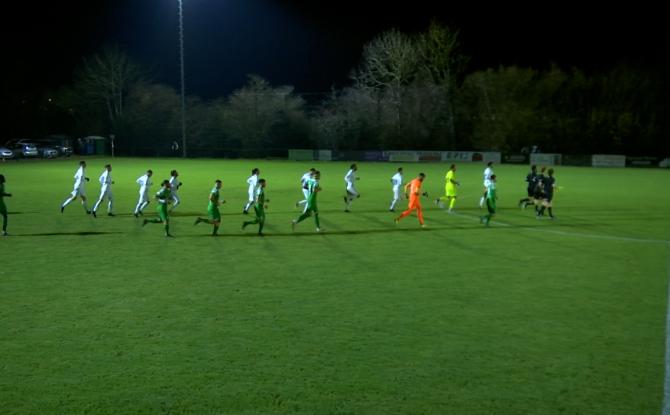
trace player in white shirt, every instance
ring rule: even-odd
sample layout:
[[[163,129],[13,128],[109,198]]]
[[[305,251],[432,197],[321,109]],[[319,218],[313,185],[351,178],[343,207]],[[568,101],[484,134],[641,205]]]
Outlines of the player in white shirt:
[[[494,173],[492,167],[493,162],[489,161],[485,170],[484,169],[483,177],[483,181],[484,191],[482,197],[480,198],[479,207],[482,208],[486,199],[486,195],[489,187],[491,183],[491,177]]]
[[[301,188],[304,196],[303,200],[296,202],[296,209],[301,205],[305,205],[306,210],[308,195],[309,197],[308,181],[313,178],[314,173],[316,170],[312,167],[309,171],[302,175],[301,180],[300,178]]]
[[[177,193],[179,189],[183,183],[178,180],[179,174],[176,170],[171,170],[171,177],[169,180],[171,187],[172,196],[171,197],[173,202],[171,207],[169,210],[170,214],[180,203],[180,199]]]
[[[401,200],[403,194],[402,190],[403,178],[403,168],[399,167],[396,174],[393,175],[391,179],[393,195],[393,199],[390,206],[389,211],[395,211],[395,206],[399,200]]]
[[[349,212],[349,209],[353,200],[360,197],[360,195],[357,191],[355,187],[355,181],[360,179],[354,174],[357,170],[357,166],[355,163],[350,166],[350,170],[346,174],[344,178],[346,185],[346,195],[344,196],[345,208],[345,212]]]
[[[113,201],[113,196],[111,188],[111,185],[114,184],[111,173],[113,167],[109,164],[105,164],[105,169],[102,173],[99,178],[99,182],[101,185],[101,190],[99,198],[93,208],[92,213],[94,217],[97,217],[96,212],[99,206],[106,197],[108,200],[108,205],[107,209],[108,213],[108,216],[116,216],[112,213]]]
[[[89,181],[89,178],[85,176],[86,162],[80,160],[79,167],[74,176],[74,187],[72,191],[70,196],[62,203],[61,208],[61,213],[63,213],[65,207],[79,197],[80,197],[82,201],[82,205],[87,214],[89,214],[92,212],[88,210],[87,206],[85,190],[85,182]]]
[[[136,218],[141,214],[143,210],[149,203],[149,189],[152,184],[150,179],[153,173],[152,170],[147,170],[146,174],[145,174],[137,179],[136,182],[140,186],[139,193],[139,200],[134,211],[134,215]]]
[[[248,201],[245,205],[242,213],[247,214],[250,207],[255,203],[255,199],[256,189],[258,185],[258,182],[260,171],[257,167],[252,170],[252,175],[247,179],[248,187]]]

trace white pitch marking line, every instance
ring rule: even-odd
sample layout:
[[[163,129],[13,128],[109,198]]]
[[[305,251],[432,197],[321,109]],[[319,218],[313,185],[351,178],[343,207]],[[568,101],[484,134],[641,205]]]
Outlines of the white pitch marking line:
[[[519,228],[527,231],[536,232],[551,233],[559,235],[574,237],[580,237],[597,239],[625,241],[634,242],[670,244],[669,240],[655,239],[639,238],[618,236],[583,233],[575,233],[543,228],[539,229],[520,226]],[[466,215],[453,212],[450,214],[478,221],[480,217],[475,217],[470,215]],[[492,220],[491,223],[502,226],[511,227],[514,225],[496,220]]]

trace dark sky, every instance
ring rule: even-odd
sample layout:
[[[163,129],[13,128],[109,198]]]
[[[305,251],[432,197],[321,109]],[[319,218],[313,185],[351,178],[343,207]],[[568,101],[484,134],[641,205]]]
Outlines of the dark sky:
[[[321,92],[346,84],[349,72],[359,61],[363,45],[380,32],[393,28],[408,32],[422,31],[433,17],[460,30],[463,51],[471,57],[470,70],[505,64],[514,64],[547,67],[550,62],[592,70],[606,69],[622,61],[656,70],[667,69],[669,45],[667,24],[659,6],[646,6],[640,3],[605,8],[585,7],[586,3],[540,2],[534,6],[505,4],[493,7],[473,2],[409,0],[396,7],[391,2],[341,1],[221,0],[183,0],[185,17],[186,83],[188,93],[210,98],[227,94],[244,84],[246,74],[255,73],[269,79],[272,84],[291,84],[300,92]],[[152,68],[156,80],[178,87],[178,29],[177,0],[100,0],[45,2],[24,0],[5,7],[2,30],[3,50],[2,83],[5,91],[42,90],[70,82],[73,69],[83,56],[97,51],[105,44],[118,44],[139,62]]]

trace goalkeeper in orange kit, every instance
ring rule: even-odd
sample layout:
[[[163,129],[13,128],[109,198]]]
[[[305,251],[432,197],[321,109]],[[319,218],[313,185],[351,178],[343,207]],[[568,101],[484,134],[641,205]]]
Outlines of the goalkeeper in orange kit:
[[[407,210],[403,212],[400,216],[394,219],[396,224],[403,218],[411,214],[415,209],[417,212],[418,220],[422,227],[425,227],[421,204],[419,199],[421,195],[427,196],[427,193],[420,190],[425,177],[425,173],[420,173],[417,178],[408,183],[405,187],[405,192],[409,191],[408,197],[409,201]]]

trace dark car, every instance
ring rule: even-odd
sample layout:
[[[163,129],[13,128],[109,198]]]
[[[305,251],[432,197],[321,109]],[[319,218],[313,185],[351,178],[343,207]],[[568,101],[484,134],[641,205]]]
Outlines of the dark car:
[[[13,151],[17,157],[38,157],[40,154],[35,144],[27,140],[22,139],[20,140],[11,140],[6,143],[6,147]]]

